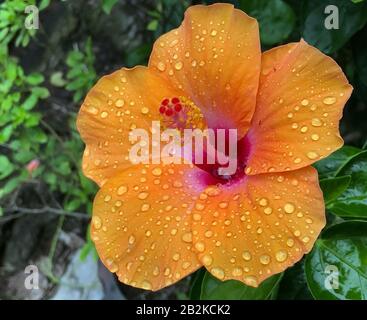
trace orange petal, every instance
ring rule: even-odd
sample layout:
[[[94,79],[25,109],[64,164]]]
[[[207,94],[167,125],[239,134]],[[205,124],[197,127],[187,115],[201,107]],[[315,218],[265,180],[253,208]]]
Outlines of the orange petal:
[[[304,254],[310,251],[321,230],[325,226],[324,204],[322,194],[318,184],[317,173],[313,167],[307,167],[299,170],[286,173],[278,173],[249,176],[234,186],[208,187],[200,196],[193,213],[194,247],[198,251],[199,259],[214,276],[222,280],[235,279],[255,287],[261,282],[272,275],[281,272],[301,259]]]
[[[117,176],[109,179],[100,190],[97,195],[94,204],[91,234],[101,260],[110,271],[116,273],[120,281],[126,284],[144,289],[157,290],[169,285],[177,281],[198,269],[201,265],[192,247],[191,208],[195,198],[200,192],[200,170],[189,166],[176,164],[155,166],[141,165],[135,165],[123,171]]]
[[[219,128],[238,128],[240,136],[244,134],[248,129],[254,110],[260,70],[261,54],[257,21],[229,4],[215,4],[210,6],[192,6],[186,11],[184,21],[180,27],[160,37],[156,42],[149,62],[149,66],[160,72],[161,76],[183,89],[187,97],[201,109],[210,127]]]
[[[247,164],[247,173],[252,174],[268,172],[279,172],[287,170],[292,170],[307,166],[328,155],[342,146],[343,141],[339,134],[339,121],[342,116],[343,107],[351,94],[352,88],[341,69],[333,60],[305,42],[301,41],[272,49],[264,53],[262,59],[262,71],[256,109],[248,135],[251,145],[251,149]]]
[[[102,78],[98,82],[89,92],[80,110],[77,121],[77,127],[86,145],[83,160],[83,170],[85,175],[101,185],[110,177],[114,176],[119,170],[129,167],[131,163],[128,157],[131,146],[129,139],[129,132],[135,128],[149,129],[153,120],[159,120],[159,106],[164,97],[180,96],[181,92],[173,88],[161,78],[157,76],[155,72],[145,67],[137,67],[132,69],[122,69]]]

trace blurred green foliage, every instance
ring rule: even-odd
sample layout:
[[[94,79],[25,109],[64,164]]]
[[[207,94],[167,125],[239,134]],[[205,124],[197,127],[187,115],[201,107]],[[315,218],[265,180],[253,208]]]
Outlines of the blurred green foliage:
[[[43,183],[56,204],[68,213],[81,212],[90,213],[96,186],[83,176],[81,169],[83,146],[75,127],[76,114],[83,98],[99,77],[120,67],[147,63],[151,49],[156,38],[180,24],[185,10],[190,4],[210,4],[217,1],[164,0],[142,1],[94,0],[68,1],[4,0],[0,6],[0,216],[13,214],[14,198],[19,191],[30,183]],[[353,94],[346,108],[341,128],[346,142],[351,145],[343,148],[315,165],[319,173],[328,213],[328,227],[309,256],[280,275],[272,277],[255,290],[235,281],[220,282],[201,269],[195,277],[190,295],[191,299],[291,299],[295,298],[338,299],[354,298],[367,299],[366,243],[367,195],[366,121],[367,109],[367,24],[367,0],[238,0],[229,2],[250,15],[258,19],[263,50],[302,38],[334,58],[346,73],[354,88]],[[339,281],[342,285],[335,291],[325,290],[324,282],[327,276],[322,265],[326,261],[340,268]],[[37,5],[40,10],[40,30],[24,28],[24,23],[28,16],[24,9],[29,5]],[[325,29],[326,7],[332,3],[338,8],[339,29]],[[86,244],[81,252],[83,258],[94,248],[87,231]],[[23,206],[40,206],[25,198],[20,201]],[[37,164],[31,171],[29,165],[35,159]]]

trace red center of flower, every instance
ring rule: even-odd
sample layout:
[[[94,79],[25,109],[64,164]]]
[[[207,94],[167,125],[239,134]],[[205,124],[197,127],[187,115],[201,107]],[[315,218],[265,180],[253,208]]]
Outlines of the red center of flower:
[[[180,103],[180,99],[176,97],[175,97],[171,99],[166,98],[162,100],[159,110],[160,114],[170,117],[177,113],[178,113],[182,110],[182,106]]]
[[[209,173],[215,183],[230,183],[238,180],[245,176],[245,170],[249,149],[249,140],[245,137],[237,141],[237,137],[230,139],[230,129],[225,129],[225,148],[224,155],[231,161],[236,163],[235,172],[228,175],[221,174],[221,168],[229,166],[226,164],[224,165],[219,162],[216,150],[218,150],[218,142],[216,139],[212,146],[204,136],[203,147],[199,150],[195,149],[192,154],[192,160],[193,164]],[[184,97],[174,97],[172,98],[164,98],[161,102],[159,108],[159,112],[162,118],[163,127],[168,128],[174,128],[180,130],[183,134],[185,129],[199,129],[203,130],[208,129],[205,119],[199,108],[192,102]],[[237,143],[235,155],[230,152],[230,144]],[[208,153],[214,151],[215,156],[214,161],[208,161]],[[210,128],[214,133],[217,139],[219,128]],[[203,162],[197,161],[198,151],[202,155]],[[185,141],[183,136],[182,141]]]

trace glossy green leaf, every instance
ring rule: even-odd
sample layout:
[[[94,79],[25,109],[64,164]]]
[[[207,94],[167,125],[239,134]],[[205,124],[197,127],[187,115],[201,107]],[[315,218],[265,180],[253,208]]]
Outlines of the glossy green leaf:
[[[367,2],[355,3],[351,1],[339,0],[335,0],[331,1],[327,0],[310,0],[305,2],[306,5],[304,9],[305,19],[304,19],[302,35],[307,42],[328,54],[332,53],[339,49],[359,30],[364,26],[367,21]]]
[[[273,45],[287,39],[293,29],[295,21],[295,15],[292,8],[288,4],[281,0],[275,0],[271,1],[265,0],[240,0],[240,8],[250,15],[258,20],[260,28],[260,34],[261,42],[266,45]]]
[[[351,180],[351,176],[347,175],[348,176],[343,176],[337,177],[327,178],[320,180],[320,186],[323,192],[324,199],[326,204],[327,204],[334,200],[340,195],[347,189],[349,185]]]
[[[367,218],[367,151],[364,151],[353,157],[345,166],[343,166],[337,174],[345,176],[351,176],[350,184],[345,191],[328,205],[328,209],[332,212],[340,216],[347,217]]]
[[[289,268],[285,271],[282,279],[279,286],[278,295],[277,300],[312,300],[313,297],[308,287],[306,279],[305,271],[305,267],[304,260],[300,261],[293,266]]]
[[[321,179],[330,177],[334,177],[339,174],[341,169],[355,156],[359,154],[363,150],[350,146],[345,146],[333,153],[325,159],[321,160],[314,164],[315,167],[318,171],[320,180]]]
[[[202,286],[201,299],[222,299],[227,300],[231,299],[240,300],[261,300],[272,299],[276,295],[279,283],[282,277],[282,274],[278,274],[271,277],[266,280],[259,285],[259,287],[255,288],[246,285],[241,282],[235,280],[221,281],[212,276],[209,272],[206,272],[203,281]]]
[[[341,300],[348,299],[354,299],[363,300],[367,299],[367,222],[359,221],[348,221],[332,226],[323,233],[321,238],[317,240],[313,250],[307,257],[305,266],[307,281],[312,294],[317,299],[337,299]]]
[[[194,277],[191,284],[191,287],[189,295],[191,300],[199,300],[201,295],[201,289],[203,280],[206,273],[206,272],[205,268],[200,268],[194,275]]]

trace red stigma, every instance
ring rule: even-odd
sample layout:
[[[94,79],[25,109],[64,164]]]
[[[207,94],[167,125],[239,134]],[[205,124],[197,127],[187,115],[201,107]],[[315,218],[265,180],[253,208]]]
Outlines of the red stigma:
[[[174,108],[176,112],[180,112],[182,109],[182,105],[178,103],[178,104],[175,105]]]
[[[162,114],[164,114],[166,110],[166,107],[165,106],[161,106],[159,109],[159,112]]]
[[[169,109],[166,110],[165,113],[166,116],[172,116],[173,114],[173,110],[169,108]]]
[[[165,99],[163,99],[161,103],[161,105],[165,106],[168,105],[169,101],[169,99],[167,98]]]
[[[178,104],[180,102],[179,98],[175,97],[173,98],[172,98],[171,102],[174,104]]]

